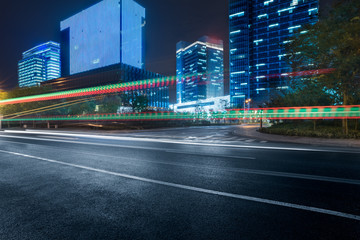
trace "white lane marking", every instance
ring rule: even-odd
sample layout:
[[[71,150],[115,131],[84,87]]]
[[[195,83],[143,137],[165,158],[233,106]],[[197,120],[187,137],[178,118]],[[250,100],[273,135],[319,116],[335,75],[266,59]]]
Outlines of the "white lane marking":
[[[347,184],[360,185],[360,180],[352,179],[331,177],[315,175],[302,174],[281,172],[261,170],[241,168],[224,167],[214,166],[207,166],[196,164],[181,163],[160,161],[156,160],[156,161],[151,160],[135,159],[131,159],[119,156],[108,155],[92,153],[77,150],[76,152],[79,153],[97,156],[109,158],[113,158],[126,160],[127,162],[134,163],[134,162],[129,160],[134,160],[142,162],[146,162],[177,166],[194,168],[195,167],[215,170],[219,170],[236,172],[250,174],[270,176],[290,178],[298,179],[313,180],[318,181],[340,183]],[[3,142],[7,142],[12,143],[28,145],[29,144],[34,145],[38,145],[33,143],[24,143],[20,142],[10,141],[3,140]],[[228,156],[224,155],[224,157],[230,158],[253,159],[250,157]],[[186,153],[179,151],[165,151],[171,153]],[[158,150],[156,149],[149,149],[152,150]]]
[[[211,135],[211,136],[202,137],[199,139],[204,140],[212,139],[214,136]]]
[[[345,153],[349,153],[346,151],[330,150],[303,148],[299,148],[277,147],[264,146],[244,145],[240,145],[218,144],[197,142],[193,142],[177,141],[171,139],[161,140],[163,139],[140,138],[127,137],[107,136],[91,135],[83,134],[61,133],[56,132],[36,131],[22,131],[6,130],[3,132],[22,134],[35,134],[54,135],[69,136],[76,137],[93,138],[97,139],[116,140],[138,141],[149,142],[155,142],[168,143],[188,145],[206,146],[217,147],[239,148],[246,149],[257,149],[274,150],[297,151],[320,152],[330,152]]]
[[[0,135],[0,138],[10,138],[23,139],[40,141],[59,142],[68,143],[72,143],[84,145],[104,146],[111,147],[123,148],[134,149],[138,149],[149,150],[162,151],[172,153],[177,153],[182,154],[180,153],[185,153],[184,151],[170,150],[168,149],[170,148],[161,148],[149,147],[133,146],[125,145],[109,144],[100,143],[84,142],[72,141],[64,140],[59,140],[44,138],[36,138],[30,137],[14,136]],[[245,157],[237,156],[215,155],[215,157],[216,157],[239,158],[256,160],[256,158],[252,157]],[[204,154],[185,152],[188,154],[195,155],[212,156],[214,155],[208,154]]]
[[[63,140],[59,140],[44,138],[20,137],[22,136],[12,136],[0,135],[0,137],[7,138],[12,138],[23,139],[41,141],[47,140],[45,141],[55,142],[72,143],[84,145],[104,146],[111,147],[123,148],[134,149],[138,149],[149,150],[162,151],[170,153],[184,154],[195,155],[203,156],[216,157],[232,158],[241,159],[245,159],[256,160],[256,158],[254,157],[231,156],[223,155],[216,155],[208,154],[194,153],[182,151],[178,151],[174,149],[173,150],[169,150],[169,148],[161,148],[149,147],[133,146],[125,145],[107,144],[99,143],[83,142],[71,141]],[[10,141],[6,141],[4,142],[8,142]],[[21,142],[17,142],[15,143],[19,143]]]
[[[170,153],[185,154],[189,155],[206,156],[215,157],[230,158],[245,159],[256,160],[256,158],[254,157],[237,156],[225,155],[213,154],[197,153],[185,151],[169,150],[165,150],[165,152]]]
[[[218,191],[185,185],[172,183],[163,181],[145,178],[135,176],[131,175],[118,173],[95,168],[74,164],[64,162],[30,155],[0,150],[0,152],[12,155],[39,160],[43,161],[72,167],[106,174],[134,180],[135,180],[166,186],[181,189],[193,191],[203,193],[210,194],[227,197],[249,201],[267,204],[296,209],[313,212],[335,216],[349,219],[353,220],[360,221],[360,216],[341,212],[331,210],[308,206],[278,201],[260,198]]]
[[[360,185],[360,180],[331,177],[314,175],[302,174],[293,173],[279,172],[274,171],[258,170],[249,169],[237,168],[222,168],[230,171],[239,172],[243,173],[261,175],[270,176],[281,177],[298,179],[311,180],[327,182],[342,183],[347,184]]]
[[[55,136],[46,136],[45,138],[62,139],[65,140],[78,140],[78,138],[71,137],[67,137]],[[40,137],[42,137],[41,135]]]
[[[44,141],[55,142],[72,143],[84,145],[106,146],[111,147],[126,148],[135,149],[154,150],[163,151],[167,149],[149,147],[133,146],[124,145],[112,144],[97,143],[85,142],[71,141],[65,140],[61,140],[46,138],[40,138],[28,137],[5,135],[1,135],[0,133],[0,138],[10,138],[23,139],[40,141]]]

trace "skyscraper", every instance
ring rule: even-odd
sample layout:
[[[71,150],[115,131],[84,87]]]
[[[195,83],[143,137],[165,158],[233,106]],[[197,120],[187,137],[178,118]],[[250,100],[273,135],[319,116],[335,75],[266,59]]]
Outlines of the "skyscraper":
[[[115,64],[122,63],[142,69],[144,66],[144,49],[145,9],[133,0],[104,0],[61,22],[61,37],[62,77],[83,72]]]
[[[18,66],[18,79],[20,87],[25,87],[38,86],[41,82],[53,79],[60,77],[60,66],[61,68],[60,59],[60,45],[57,43],[51,41],[46,43],[39,45],[23,53],[23,59],[19,61]]]
[[[292,70],[284,60],[285,53],[285,45],[289,43],[289,38],[295,31],[300,29],[304,25],[318,22],[318,0],[230,0],[229,12],[230,32],[230,86],[231,104],[233,107],[242,106],[245,100],[251,98],[256,107],[267,101],[274,91],[288,88],[287,83],[285,79],[286,74]],[[301,34],[307,34],[304,30]]]
[[[223,41],[214,39],[204,36],[197,41],[191,44],[183,41],[177,43],[177,103],[181,103],[193,101],[202,100],[209,98],[223,96],[224,92],[223,56]]]

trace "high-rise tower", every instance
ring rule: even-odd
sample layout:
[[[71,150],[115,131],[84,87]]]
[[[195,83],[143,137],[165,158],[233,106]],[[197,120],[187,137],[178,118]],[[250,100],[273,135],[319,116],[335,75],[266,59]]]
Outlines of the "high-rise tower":
[[[304,25],[318,22],[318,0],[230,0],[229,12],[230,32],[230,84],[231,106],[236,107],[243,106],[244,101],[251,98],[256,107],[267,101],[274,91],[289,88],[285,79],[286,74],[292,70],[284,60],[285,53],[285,45],[289,43],[289,38],[295,31],[300,29]],[[301,34],[307,34],[304,30]]]
[[[23,59],[19,61],[18,66],[18,79],[20,87],[25,87],[38,86],[42,82],[60,77],[60,69],[61,65],[60,60],[60,44],[51,41],[46,43],[39,45],[23,53]]]
[[[181,103],[193,101],[202,100],[209,98],[224,96],[224,85],[223,62],[223,41],[210,38],[205,36],[201,38],[197,41],[191,44],[183,41],[177,44],[177,103]]]

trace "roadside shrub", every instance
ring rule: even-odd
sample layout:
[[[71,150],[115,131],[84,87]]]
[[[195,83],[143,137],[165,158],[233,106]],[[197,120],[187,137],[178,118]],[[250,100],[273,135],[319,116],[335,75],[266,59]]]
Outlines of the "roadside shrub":
[[[360,139],[360,131],[358,130],[350,129],[347,136],[344,134],[342,129],[338,122],[334,121],[318,121],[315,131],[314,128],[313,122],[309,121],[305,121],[299,122],[293,121],[295,122],[291,122],[279,123],[267,128],[263,128],[259,131],[263,133],[282,135],[289,136],[309,137],[326,138],[341,138]]]

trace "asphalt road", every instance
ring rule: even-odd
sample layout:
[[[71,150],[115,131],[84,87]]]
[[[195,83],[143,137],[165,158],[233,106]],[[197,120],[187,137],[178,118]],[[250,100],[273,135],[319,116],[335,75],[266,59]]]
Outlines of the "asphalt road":
[[[323,148],[304,145],[284,144],[264,142],[232,135],[233,127],[193,128],[161,130],[111,135],[61,132],[52,131],[0,132],[0,239],[278,239],[360,239],[360,149]]]

